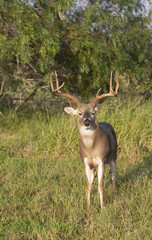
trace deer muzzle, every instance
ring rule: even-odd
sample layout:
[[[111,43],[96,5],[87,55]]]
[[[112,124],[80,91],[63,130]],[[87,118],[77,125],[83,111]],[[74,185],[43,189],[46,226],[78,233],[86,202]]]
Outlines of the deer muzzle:
[[[83,120],[83,124],[87,127],[89,127],[91,124],[91,119],[90,118],[86,118]]]

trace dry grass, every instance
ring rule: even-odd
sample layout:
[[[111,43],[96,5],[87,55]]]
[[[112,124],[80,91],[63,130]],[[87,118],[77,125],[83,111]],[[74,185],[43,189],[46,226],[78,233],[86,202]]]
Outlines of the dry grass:
[[[97,189],[97,180],[95,180],[91,194],[91,208],[88,213],[86,207],[85,189],[86,185],[82,162],[78,153],[78,135],[76,127],[76,119],[68,116],[64,113],[54,114],[35,112],[37,113],[21,113],[13,120],[9,114],[0,118],[1,125],[0,132],[0,218],[0,239],[14,240],[19,239],[84,239],[109,239],[120,239],[124,240],[137,239],[152,239],[152,183],[151,179],[152,167],[151,161],[152,139],[152,107],[150,102],[146,102],[134,109],[133,109],[131,100],[124,104],[113,100],[113,103],[105,104],[103,108],[98,115],[98,120],[110,122],[116,130],[118,138],[117,184],[118,186],[118,194],[116,195],[113,190],[108,168],[105,172],[104,187],[104,196],[105,208],[102,214],[100,212],[100,206],[99,195]]]

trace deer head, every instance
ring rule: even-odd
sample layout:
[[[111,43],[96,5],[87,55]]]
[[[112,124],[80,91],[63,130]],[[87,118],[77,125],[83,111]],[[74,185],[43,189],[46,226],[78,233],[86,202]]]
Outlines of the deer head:
[[[117,92],[119,87],[118,77],[118,73],[116,71],[116,86],[115,91],[113,91],[112,86],[112,73],[111,71],[110,85],[110,89],[109,93],[99,95],[99,93],[101,89],[99,89],[96,95],[96,96],[92,102],[93,103],[86,104],[80,103],[80,101],[76,97],[71,95],[67,93],[62,93],[60,89],[64,86],[64,82],[60,87],[59,84],[57,74],[55,71],[56,79],[56,87],[58,87],[54,90],[52,79],[52,73],[50,77],[50,81],[52,92],[53,94],[57,96],[62,96],[67,98],[69,102],[70,106],[71,107],[65,107],[64,110],[69,114],[78,116],[78,121],[80,125],[84,125],[86,127],[90,127],[94,123],[96,118],[95,116],[95,112],[99,109],[100,109],[101,105],[97,104],[99,100],[100,100],[106,97],[112,97],[117,96]],[[72,107],[71,99],[73,101],[74,101],[77,106],[77,108],[76,109]]]

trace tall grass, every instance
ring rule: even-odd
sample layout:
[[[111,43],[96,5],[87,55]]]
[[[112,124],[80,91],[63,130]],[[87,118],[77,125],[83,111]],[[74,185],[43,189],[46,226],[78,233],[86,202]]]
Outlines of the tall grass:
[[[105,121],[111,123],[116,130],[118,142],[117,177],[118,193],[117,196],[113,190],[109,173],[109,169],[105,169],[104,188],[104,196],[105,208],[102,214],[100,212],[100,202],[97,187],[97,180],[95,180],[91,194],[91,208],[89,212],[87,211],[85,193],[86,183],[83,169],[83,165],[78,152],[79,138],[76,126],[76,117],[70,117],[60,110],[58,113],[46,111],[47,112],[21,112],[13,119],[10,113],[0,117],[0,215],[1,219],[0,224],[0,239],[71,239],[142,239],[152,239],[152,183],[151,179],[152,167],[152,154],[152,106],[150,102],[146,102],[134,108],[134,103],[130,100],[121,102],[120,100],[113,100],[108,103],[105,102],[103,107],[97,115],[98,121]]]

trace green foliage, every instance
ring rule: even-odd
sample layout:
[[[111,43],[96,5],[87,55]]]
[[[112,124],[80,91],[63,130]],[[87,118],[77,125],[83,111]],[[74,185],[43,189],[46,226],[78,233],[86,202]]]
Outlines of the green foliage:
[[[144,7],[140,1],[137,1],[129,3],[125,1],[105,1],[102,5],[101,1],[93,1],[94,4],[89,3],[81,13],[81,21],[78,17],[77,27],[70,32],[72,52],[77,56],[76,60],[79,65],[78,86],[85,94],[89,92],[91,95],[91,91],[105,85],[107,86],[109,81],[110,71],[117,71],[121,74],[126,73],[133,77],[135,75],[139,83],[144,84],[151,81],[151,73],[149,70],[150,63],[152,58],[151,51],[152,46],[151,42],[152,32],[147,26],[149,19],[148,17],[144,17],[141,13]]]
[[[1,26],[1,34],[3,37],[1,46],[1,50],[3,50],[3,54],[1,56],[1,61],[5,57],[8,61],[11,56],[11,60],[12,60],[19,56],[21,64],[29,63],[33,63],[35,67],[39,68],[42,72],[46,71],[46,67],[52,62],[54,61],[54,57],[59,49],[59,39],[62,34],[61,27],[58,21],[57,14],[55,14],[56,10],[56,5],[52,3],[48,3],[48,4],[44,1],[44,7],[40,6],[43,1],[37,1],[35,7],[24,1],[15,0],[10,3],[6,0],[1,6],[1,17],[2,21]]]
[[[0,239],[14,240],[19,239],[97,239],[132,239],[146,239],[150,240],[152,237],[152,221],[151,206],[152,190],[151,177],[152,171],[151,164],[152,138],[151,140],[152,124],[152,119],[148,116],[152,116],[152,107],[150,102],[145,102],[135,108],[131,103],[136,99],[131,99],[127,101],[116,100],[104,104],[97,117],[99,121],[106,121],[112,124],[116,130],[118,141],[117,176],[118,194],[114,194],[108,168],[105,169],[104,188],[104,196],[105,208],[102,215],[100,211],[100,203],[96,178],[91,193],[91,210],[87,212],[85,194],[86,182],[82,162],[78,153],[78,133],[76,127],[76,118],[59,111],[43,112],[38,111],[35,113],[29,111],[21,112],[13,120],[10,113],[0,117],[0,173],[1,177],[0,192],[0,214],[1,218],[0,225]]]
[[[32,1],[22,0],[11,0],[1,1],[0,8],[0,64],[0,80],[5,82],[4,87],[5,93],[11,86],[10,81],[16,80],[16,91],[18,87],[18,83],[22,84],[21,78],[29,78],[42,79],[44,85],[48,80],[48,74],[56,69],[63,81],[66,81],[66,86],[69,91],[72,87],[83,96],[87,98],[95,93],[98,88],[102,87],[103,91],[108,89],[110,73],[112,71],[118,71],[121,75],[126,74],[131,78],[132,85],[139,85],[144,87],[144,91],[151,90],[152,48],[152,31],[150,27],[151,17],[151,12],[145,16],[144,13],[144,4],[142,0],[132,1],[124,1],[120,0],[108,1],[84,1],[84,5],[80,6],[77,1],[63,1],[59,0],[55,1],[39,0]]]

